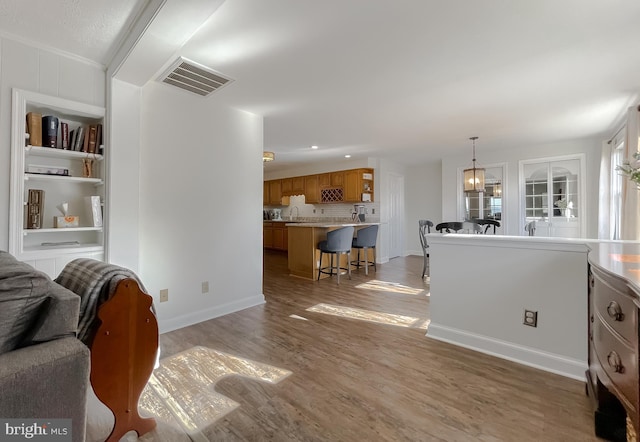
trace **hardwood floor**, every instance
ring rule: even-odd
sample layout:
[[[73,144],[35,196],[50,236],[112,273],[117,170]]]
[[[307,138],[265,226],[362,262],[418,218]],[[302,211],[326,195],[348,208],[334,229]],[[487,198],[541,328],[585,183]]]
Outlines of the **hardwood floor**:
[[[583,383],[426,338],[425,328],[429,315],[428,285],[421,280],[422,257],[413,256],[393,259],[365,277],[364,270],[354,271],[352,281],[345,276],[338,287],[334,278],[315,282],[288,277],[286,255],[277,252],[266,252],[264,279],[266,304],[161,335],[163,359],[199,346],[291,371],[290,375],[273,384],[237,376],[227,376],[217,381],[216,390],[239,404],[234,410],[199,431],[210,441],[587,441],[598,440],[593,434],[593,417]]]

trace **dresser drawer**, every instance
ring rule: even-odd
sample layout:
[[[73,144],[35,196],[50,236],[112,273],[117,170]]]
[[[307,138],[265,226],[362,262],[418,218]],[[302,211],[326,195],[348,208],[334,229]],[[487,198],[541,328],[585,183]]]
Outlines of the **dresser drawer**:
[[[638,328],[637,313],[638,309],[631,298],[626,292],[626,286],[616,287],[603,280],[598,271],[594,271],[593,275],[591,291],[595,309],[604,321],[635,349],[638,338]]]
[[[602,383],[608,388],[613,387],[614,390],[618,390],[625,398],[634,410],[638,410],[638,362],[634,350],[616,336],[604,322],[599,314],[596,314],[592,331],[593,343],[595,351],[600,367],[599,377]]]

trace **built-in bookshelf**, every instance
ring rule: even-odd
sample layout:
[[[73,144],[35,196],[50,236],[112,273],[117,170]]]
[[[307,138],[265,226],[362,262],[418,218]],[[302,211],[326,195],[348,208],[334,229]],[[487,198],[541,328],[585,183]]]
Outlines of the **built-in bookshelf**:
[[[105,163],[104,144],[101,140],[105,114],[105,108],[14,88],[12,95],[11,175],[9,252],[22,260],[29,261],[60,258],[64,261],[85,256],[96,258],[104,258]],[[37,127],[40,118],[44,127],[54,120],[57,124],[56,130]],[[85,133],[86,138],[72,144],[71,134]]]

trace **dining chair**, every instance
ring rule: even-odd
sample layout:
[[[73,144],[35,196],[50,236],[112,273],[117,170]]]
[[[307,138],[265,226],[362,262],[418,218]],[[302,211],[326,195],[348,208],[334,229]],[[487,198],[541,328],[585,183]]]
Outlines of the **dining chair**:
[[[524,226],[525,231],[528,233],[528,236],[535,236],[536,225],[536,221],[534,220],[535,221],[531,221]]]
[[[463,229],[463,223],[461,222],[444,222],[437,224],[435,228],[439,233],[455,233]]]
[[[426,272],[427,267],[427,263],[429,259],[429,254],[427,250],[429,246],[426,238],[426,234],[431,233],[431,229],[434,225],[432,221],[428,220],[419,220],[419,236],[423,252],[424,261],[423,264],[422,278],[424,279]]]
[[[482,234],[483,230],[481,226],[477,223],[475,221],[466,221],[462,222],[462,229],[464,233],[475,234]]]
[[[484,229],[482,233],[487,234],[492,228],[492,234],[496,234],[496,228],[501,226],[499,225],[501,225],[499,221],[491,219],[476,219],[473,221],[482,227],[484,227]]]

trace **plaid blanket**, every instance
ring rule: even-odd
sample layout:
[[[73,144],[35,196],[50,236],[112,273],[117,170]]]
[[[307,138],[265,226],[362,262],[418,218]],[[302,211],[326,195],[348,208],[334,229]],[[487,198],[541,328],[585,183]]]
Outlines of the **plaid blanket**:
[[[54,281],[77,294],[81,297],[80,314],[78,330],[78,338],[89,347],[99,324],[95,319],[98,307],[113,295],[119,282],[124,279],[131,278],[135,280],[143,292],[147,293],[146,289],[135,273],[128,269],[104,262],[86,258],[80,258],[69,262]]]

